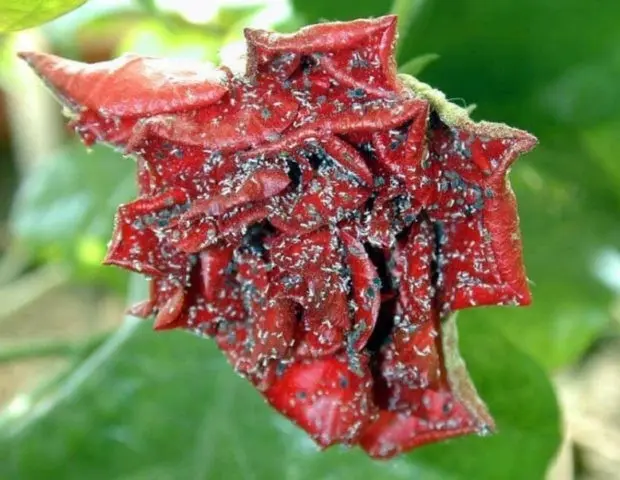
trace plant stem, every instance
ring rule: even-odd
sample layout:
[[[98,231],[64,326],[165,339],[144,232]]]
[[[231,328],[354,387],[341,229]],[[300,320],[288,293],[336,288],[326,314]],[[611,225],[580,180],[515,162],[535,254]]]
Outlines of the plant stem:
[[[18,245],[17,242],[13,241],[8,246],[0,258],[0,288],[5,285],[9,284],[21,275],[27,267],[30,260],[30,258],[26,250]]]
[[[73,366],[54,379],[43,388],[26,396],[29,408],[17,415],[9,409],[0,412],[0,430],[7,437],[15,436],[30,424],[53,410],[59,402],[73,394],[101,367],[108,362],[120,347],[132,337],[142,322],[135,317],[127,316],[121,326],[111,334],[107,335],[99,344],[86,346],[78,354],[84,359],[83,363],[74,361]],[[140,276],[132,275],[129,286],[129,299],[132,303],[143,298],[147,292],[146,283]]]
[[[28,342],[19,345],[9,346],[0,349],[0,364],[35,358],[56,357],[74,356],[75,355],[83,356],[88,354],[110,336],[110,332],[99,332],[83,340],[64,340]]]
[[[18,279],[0,288],[0,298],[2,301],[0,304],[0,323],[4,320],[11,318],[13,314],[54,289],[65,283],[69,278],[69,273],[67,269],[54,265],[50,265],[41,268]]]

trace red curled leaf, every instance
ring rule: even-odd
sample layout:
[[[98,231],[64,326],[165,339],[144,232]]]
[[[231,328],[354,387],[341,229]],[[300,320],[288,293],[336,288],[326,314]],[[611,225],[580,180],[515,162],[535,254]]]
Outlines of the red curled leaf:
[[[159,310],[155,319],[153,328],[156,330],[162,330],[172,328],[182,314],[185,301],[185,292],[182,286],[178,286],[167,301]]]
[[[185,272],[187,265],[187,259],[178,253],[168,238],[160,233],[172,222],[179,217],[186,208],[187,195],[181,189],[175,189],[156,197],[137,200],[119,207],[115,221],[115,227],[112,239],[104,264],[108,265],[112,264],[141,273],[152,275],[167,273],[180,273]]]
[[[224,354],[229,362],[237,373],[245,376],[249,376],[251,371],[256,370],[256,364],[251,361],[248,352],[248,325],[244,322],[233,322],[223,321],[218,324],[217,332],[215,338],[219,348]]]
[[[345,232],[341,232],[340,237],[345,247],[345,261],[351,272],[352,299],[355,303],[354,318],[354,329],[357,335],[353,348],[359,351],[365,346],[374,330],[378,318],[381,296],[380,298],[381,281],[373,264],[365,251],[361,242]]]
[[[323,136],[334,133],[345,135],[355,133],[365,133],[397,127],[413,118],[416,112],[411,109],[418,101],[406,96],[402,98],[369,94],[363,89],[336,87],[320,72],[312,72],[307,75],[291,78],[291,88],[296,98],[301,99],[299,112],[292,128],[296,130],[294,134],[299,139],[310,138],[316,135]]]
[[[212,218],[205,217],[187,221],[179,221],[176,230],[180,233],[173,239],[173,243],[176,249],[186,254],[191,253],[197,253],[214,245],[220,241],[222,237],[218,227],[217,221]]]
[[[290,182],[289,176],[284,172],[270,168],[263,168],[251,173],[232,193],[209,196],[209,198],[195,200],[184,215],[183,219],[190,219],[194,217],[202,215],[209,216],[217,216],[221,215],[232,208],[239,205],[263,200],[278,194],[288,186]]]
[[[232,171],[232,166],[225,169],[219,167],[223,160],[221,154],[206,154],[202,148],[170,143],[158,138],[144,138],[134,145],[135,153],[138,157],[139,177],[141,194],[151,196],[173,187],[182,188],[192,197],[209,195],[217,191],[221,179]]]
[[[252,76],[264,69],[271,73],[283,71],[290,72],[299,55],[323,54],[320,61],[325,63],[325,68],[333,77],[349,86],[363,85],[368,89],[384,92],[397,88],[396,65],[393,57],[396,29],[396,16],[386,16],[370,20],[357,20],[350,22],[335,22],[316,25],[304,28],[293,34],[280,34],[260,30],[246,29],[245,34],[248,44],[248,75]],[[291,59],[282,55],[294,55]]]
[[[282,358],[293,342],[296,323],[296,316],[293,302],[283,300],[274,300],[269,297],[269,277],[266,264],[257,254],[249,253],[239,254],[236,259],[237,278],[243,294],[243,300],[249,315],[247,329],[247,359],[252,365],[263,364],[268,360],[274,358]]]
[[[321,357],[333,354],[342,349],[346,334],[351,327],[346,296],[337,286],[329,285],[329,279],[325,282],[315,282],[326,286],[325,290],[313,290],[314,295],[308,295],[314,302],[305,309],[302,319],[303,329],[298,339],[295,353],[298,358],[315,357]],[[321,294],[326,291],[330,291],[330,295],[326,298]],[[332,276],[330,281],[334,281]]]
[[[303,361],[295,363],[286,369],[282,375],[265,393],[266,398],[274,407],[287,416],[307,432],[322,448],[337,443],[354,444],[367,421],[372,409],[371,393],[372,383],[370,372],[365,365],[360,371],[353,371],[345,358],[332,357],[331,358]]]
[[[533,136],[521,131],[500,125],[483,123],[468,125],[461,129],[450,129],[442,124],[435,130],[430,146],[430,158],[438,178],[431,205],[425,207],[438,228],[441,249],[440,268],[445,274],[444,308],[454,310],[478,305],[505,304],[528,305],[531,299],[522,261],[522,252],[515,199],[506,178],[508,170],[518,155],[531,149],[537,143]]]
[[[191,112],[154,116],[146,120],[141,127],[145,130],[139,134],[138,138],[153,136],[187,145],[202,146],[212,150],[228,151],[239,150],[265,142],[279,140],[281,132],[293,122],[297,111],[298,105],[287,91],[276,82],[264,82],[254,86],[241,80],[230,84],[228,92],[218,103]]]
[[[514,235],[514,225],[506,225],[506,216],[497,216],[498,223],[489,225],[500,229],[494,232],[487,228],[481,218],[474,218],[442,226],[441,237],[444,246],[440,258],[442,273],[442,307],[447,310],[455,310],[486,305],[526,305],[530,303],[531,298],[520,258],[520,237]]]
[[[218,323],[223,321],[236,322],[242,321],[246,316],[238,286],[232,284],[230,277],[222,282],[222,286],[213,301],[206,301],[203,295],[202,281],[200,267],[196,263],[182,281],[159,277],[151,281],[150,299],[142,305],[149,305],[149,310],[143,309],[143,313],[156,314],[154,328],[158,330],[165,330],[179,328],[186,328],[202,335],[214,336]]]
[[[105,117],[134,117],[149,116],[194,108],[200,108],[216,102],[227,93],[227,78],[224,72],[210,67],[202,62],[144,57],[128,54],[113,60],[92,64],[87,64],[43,53],[25,52],[19,54],[48,84],[65,104],[79,112],[84,108],[97,112]]]
[[[373,152],[380,163],[393,175],[402,180],[408,191],[418,202],[425,204],[427,196],[431,193],[432,182],[431,178],[423,179],[429,174],[425,171],[428,161],[428,153],[426,143],[426,139],[429,111],[429,106],[427,102],[418,100],[410,110],[416,113],[411,123],[401,128],[386,130],[373,134],[372,140]]]
[[[23,55],[72,111],[71,125],[87,144],[100,140],[136,157],[139,200],[120,207],[106,262],[150,276],[150,298],[130,309],[134,315],[155,317],[155,329],[182,328],[214,339],[235,370],[255,386],[275,408],[301,426],[323,447],[336,443],[359,444],[373,457],[386,458],[424,444],[468,433],[488,433],[494,425],[478,396],[458,355],[452,312],[472,305],[527,304],[530,298],[522,263],[516,204],[505,175],[515,158],[535,146],[535,139],[525,132],[497,124],[471,122],[466,112],[414,78],[397,74],[393,56],[396,19],[392,17],[315,25],[289,35],[247,29],[248,63],[246,76],[157,59],[130,56],[92,66],[31,52]]]
[[[395,346],[393,350],[398,356],[397,361],[386,354],[387,363],[382,368],[390,390],[378,416],[365,430],[360,442],[363,449],[375,458],[389,458],[423,444],[471,433],[485,435],[494,430],[493,420],[477,395],[458,352],[454,319],[446,319],[440,329],[437,317],[420,330],[413,331],[409,341]],[[411,351],[411,340],[417,349],[424,347],[422,352]]]
[[[134,132],[138,120],[134,117],[121,118],[115,117],[105,117],[91,110],[86,110],[75,114],[68,124],[80,137],[85,145],[89,146],[97,142],[104,142],[118,147],[125,148],[134,137]]]
[[[236,240],[252,225],[262,221],[268,216],[269,211],[263,202],[240,207],[230,212],[222,217],[218,222],[218,229],[222,238],[226,239],[229,243],[236,243]]]
[[[343,219],[345,212],[354,210],[368,198],[370,190],[362,184],[361,176],[366,181],[370,180],[370,172],[360,162],[364,163],[359,155],[353,157],[349,155],[349,149],[343,147],[338,141],[330,139],[324,145],[308,142],[300,153],[315,167],[315,175],[301,193],[277,198],[272,203],[272,210],[268,219],[278,228],[289,234],[315,230],[327,224]]]
[[[284,300],[268,301],[267,306],[259,311],[254,318],[251,324],[252,339],[251,358],[254,362],[263,364],[266,360],[286,357],[287,351],[293,346],[294,342],[296,323],[296,317],[295,306],[293,302]]]
[[[344,142],[334,137],[329,137],[324,146],[325,153],[330,157],[346,172],[353,174],[358,180],[358,181],[366,186],[372,186],[374,182],[372,173],[356,149]]]
[[[386,389],[379,402],[381,407],[391,411],[396,410],[402,411],[410,409],[419,403],[422,393],[429,389],[446,388],[445,378],[441,378],[442,368],[438,344],[439,340],[439,332],[433,321],[428,321],[423,324],[416,326],[404,324],[397,325],[391,342],[384,346],[382,350],[381,374],[386,384]]]
[[[213,302],[217,297],[221,290],[226,279],[226,271],[231,263],[234,251],[234,247],[227,245],[215,246],[205,249],[200,253],[200,257],[202,281],[202,290],[204,297],[207,302]]]
[[[432,284],[432,264],[435,255],[436,239],[432,228],[427,221],[420,221],[412,226],[405,244],[395,252],[395,262],[394,277],[399,283],[399,301],[404,317],[403,321],[411,325],[417,325],[431,320],[434,308],[434,288]]]
[[[337,240],[326,227],[308,234],[292,238],[285,235],[272,238],[269,244],[269,252],[270,260],[277,266],[283,270],[312,278],[321,276],[321,266],[330,265],[338,259],[337,248]]]
[[[451,407],[450,415],[446,414],[438,416],[431,421],[422,416],[414,416],[406,413],[382,411],[378,420],[365,430],[364,434],[360,440],[360,445],[371,457],[384,459],[393,457],[401,453],[422,445],[459,436],[478,432],[480,428],[474,421],[468,411],[461,404]],[[432,410],[437,411],[452,403],[448,394],[446,399],[440,394],[428,392],[425,397],[429,403]]]

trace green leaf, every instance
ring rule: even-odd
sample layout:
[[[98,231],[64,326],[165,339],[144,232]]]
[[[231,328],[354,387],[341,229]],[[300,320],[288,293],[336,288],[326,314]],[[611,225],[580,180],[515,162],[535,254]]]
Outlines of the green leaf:
[[[223,5],[218,11],[213,23],[226,30],[230,30],[238,27],[239,23],[242,19],[249,19],[261,11],[261,5],[243,5],[227,6]]]
[[[73,10],[84,4],[86,0],[40,0],[35,2],[19,0],[0,0],[0,33],[20,30],[36,26],[45,23]]]
[[[432,63],[440,58],[439,54],[431,53],[420,55],[406,62],[398,69],[399,73],[410,75],[415,77],[421,74],[426,67]]]
[[[145,11],[151,15],[154,15],[158,13],[157,8],[157,6],[155,0],[136,0],[136,3]]]
[[[110,275],[112,279],[118,278],[118,273],[108,269],[102,269],[99,265],[104,256],[112,230],[114,215],[118,205],[130,200],[135,194],[134,162],[109,148],[96,146],[89,152],[79,143],[68,146],[45,160],[24,179],[17,194],[11,216],[10,226],[17,240],[32,251],[46,258],[67,262],[85,267],[91,274]]]
[[[380,16],[389,12],[390,5],[388,1],[366,0],[357,0],[353,3],[347,2],[340,2],[332,0],[316,0],[312,1],[302,0],[292,0],[293,7],[298,13],[302,14],[308,23],[315,23],[323,21],[346,20],[352,20],[358,18]]]
[[[427,0],[393,0],[391,11],[389,12],[398,16],[398,33],[399,43],[396,48],[400,49],[409,32],[413,27],[423,8]]]
[[[620,162],[618,162],[618,152],[620,152],[620,137],[618,133],[620,130],[620,118],[619,121],[609,124],[605,124],[583,131],[582,136],[585,147],[600,169],[600,173],[607,179],[614,194],[617,199],[617,205],[620,206]]]
[[[23,415],[12,418],[0,432],[0,477],[6,479],[156,479],[192,480],[225,478],[298,479],[336,478],[342,480],[362,478],[443,480],[478,479],[542,479],[559,441],[557,408],[551,386],[539,367],[486,324],[474,321],[463,325],[461,347],[479,391],[496,417],[500,434],[486,438],[469,437],[423,448],[388,462],[372,461],[359,451],[335,447],[320,454],[306,435],[269,408],[252,388],[232,371],[212,342],[182,332],[154,333],[148,323],[128,322],[111,341],[66,379],[63,386],[32,404]]]
[[[516,3],[511,0],[454,0],[447,9],[443,2],[429,2],[421,20],[406,38],[401,50],[401,58],[410,58],[426,51],[438,52],[444,60],[436,65],[426,81],[452,96],[479,103],[482,117],[514,124],[541,134],[557,123],[577,128],[583,125],[582,115],[587,115],[588,121],[611,115],[618,117],[619,111],[611,106],[617,98],[617,76],[620,54],[618,47],[619,36],[616,19],[620,17],[620,2],[601,2],[596,9],[584,8],[583,0],[567,0],[562,3],[561,15],[562,21],[558,23],[558,11],[554,3],[526,0]],[[575,25],[579,25],[579,34],[575,34]],[[571,133],[564,131],[565,138],[569,138]]]

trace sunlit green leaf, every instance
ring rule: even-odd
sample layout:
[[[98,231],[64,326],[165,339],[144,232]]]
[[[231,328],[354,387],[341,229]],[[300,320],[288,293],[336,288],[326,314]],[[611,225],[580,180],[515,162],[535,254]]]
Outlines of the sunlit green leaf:
[[[40,25],[79,7],[86,2],[84,0],[46,0],[34,1],[12,0],[0,0],[0,33],[19,30]]]

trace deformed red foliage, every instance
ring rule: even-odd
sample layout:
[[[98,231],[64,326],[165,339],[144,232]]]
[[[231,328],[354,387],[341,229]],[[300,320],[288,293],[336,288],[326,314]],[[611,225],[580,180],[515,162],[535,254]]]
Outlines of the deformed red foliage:
[[[393,54],[397,18],[391,17],[314,25],[289,35],[246,29],[248,49],[247,72],[235,75],[228,69],[135,56],[89,65],[35,52],[21,54],[71,112],[71,125],[87,144],[102,141],[136,157],[139,199],[119,207],[114,232],[105,262],[148,275],[151,285],[150,298],[130,310],[135,315],[154,318],[155,329],[182,328],[213,338],[237,372],[253,383],[271,405],[302,428],[323,448],[336,443],[361,446],[372,457],[387,458],[424,444],[459,435],[492,431],[493,423],[462,366],[447,317],[456,310],[483,305],[527,305],[531,300],[522,263],[516,204],[505,175],[515,159],[537,143],[528,133],[499,124],[474,123],[454,106],[447,106],[397,75]]]

